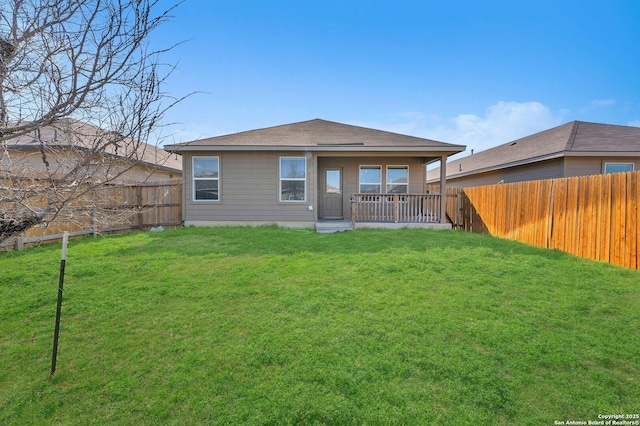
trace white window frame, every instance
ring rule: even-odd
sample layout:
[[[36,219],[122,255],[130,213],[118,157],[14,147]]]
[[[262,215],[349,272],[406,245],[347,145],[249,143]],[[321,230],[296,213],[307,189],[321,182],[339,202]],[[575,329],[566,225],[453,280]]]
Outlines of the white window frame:
[[[382,172],[383,170],[381,165],[359,165],[358,182],[358,187],[359,193],[372,193],[370,192],[362,192],[362,185],[378,185],[379,191],[374,193],[382,193]],[[380,179],[378,182],[362,182],[362,169],[373,169],[375,168],[379,169]]]
[[[606,162],[604,163],[603,172],[604,174],[617,173],[622,173],[620,172],[608,172],[607,170],[607,166],[610,165],[628,165],[632,166],[630,171],[635,171],[635,164],[632,162]],[[629,171],[625,171],[625,172],[629,172]]]
[[[395,194],[409,194],[409,165],[387,165],[385,172],[386,173],[385,178],[385,189],[386,193],[390,193],[388,190],[389,186],[400,186],[402,185],[406,187],[406,191],[402,193],[392,193]],[[397,183],[389,182],[389,169],[406,169],[407,179],[407,183]]]
[[[192,156],[192,200],[195,202],[220,202],[221,198],[221,187],[220,183],[221,173],[221,165],[219,156]],[[195,164],[197,159],[217,159],[218,167],[217,173],[218,171],[217,177],[195,177]],[[217,199],[196,199],[196,181],[218,181],[218,195]]]
[[[285,203],[307,203],[307,177],[308,173],[307,168],[307,158],[305,157],[283,156],[279,158],[278,166],[279,170],[279,201]],[[282,195],[283,191],[282,185],[283,181],[300,181],[304,182],[304,196],[302,200],[291,200],[283,199]],[[282,164],[283,160],[304,160],[304,178],[283,178],[282,173]]]

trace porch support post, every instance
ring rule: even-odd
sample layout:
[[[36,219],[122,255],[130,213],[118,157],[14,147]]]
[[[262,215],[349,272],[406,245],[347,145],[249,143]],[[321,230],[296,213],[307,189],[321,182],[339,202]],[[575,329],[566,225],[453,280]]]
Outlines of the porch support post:
[[[440,157],[441,164],[440,169],[440,223],[447,223],[446,216],[446,166],[447,154]]]

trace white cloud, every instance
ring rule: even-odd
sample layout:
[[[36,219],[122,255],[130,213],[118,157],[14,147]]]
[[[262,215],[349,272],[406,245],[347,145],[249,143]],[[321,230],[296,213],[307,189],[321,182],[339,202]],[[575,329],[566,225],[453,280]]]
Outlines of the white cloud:
[[[539,102],[509,102],[501,101],[488,107],[482,116],[471,114],[461,114],[453,118],[448,119],[438,116],[429,116],[425,114],[415,112],[394,114],[388,117],[389,123],[361,123],[362,126],[376,128],[467,146],[466,156],[472,149],[477,152],[544,130],[560,125],[567,111],[561,111],[557,114],[553,114],[548,107]]]
[[[452,130],[453,141],[467,145],[469,149],[479,151],[547,129],[558,125],[560,120],[554,117],[549,108],[538,102],[507,102],[501,101],[487,108],[483,117],[468,114],[460,115],[453,120],[454,126]]]
[[[600,100],[595,100],[591,101],[587,107],[586,106],[585,110],[589,110],[601,107],[610,106],[615,104],[617,100],[613,99],[598,99]]]
[[[628,124],[629,126],[640,127],[640,120],[635,120],[628,122]]]

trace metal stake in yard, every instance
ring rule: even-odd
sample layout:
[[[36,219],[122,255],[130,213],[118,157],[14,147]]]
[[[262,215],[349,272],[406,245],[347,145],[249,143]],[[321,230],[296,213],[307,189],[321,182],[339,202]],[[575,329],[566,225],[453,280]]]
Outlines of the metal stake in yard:
[[[52,359],[51,368],[51,376],[54,375],[56,368],[59,333],[63,291],[67,247],[69,232],[64,232],[63,237],[61,260],[60,269],[59,282],[56,317],[55,325],[54,338]]]

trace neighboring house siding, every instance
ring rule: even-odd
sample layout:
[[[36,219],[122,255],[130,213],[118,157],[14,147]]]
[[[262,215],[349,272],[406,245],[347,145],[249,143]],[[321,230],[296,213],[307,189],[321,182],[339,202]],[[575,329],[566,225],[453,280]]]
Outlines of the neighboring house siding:
[[[502,169],[460,177],[450,177],[446,180],[449,186],[464,187],[499,184],[499,182],[506,183],[521,181],[591,175],[604,173],[604,163],[634,163],[634,170],[640,170],[640,157],[594,157],[566,156],[561,158],[533,163],[526,165]]]
[[[279,160],[281,156],[292,157],[304,157],[306,153],[250,152],[195,152],[185,156],[185,222],[209,222],[213,221],[280,222],[284,221],[301,222],[314,222],[314,212],[308,209],[315,199],[315,175],[310,171],[315,170],[313,159],[307,158],[306,202],[279,202]],[[220,160],[220,201],[193,201],[192,156],[218,156]]]
[[[28,176],[46,176],[47,168],[42,158],[42,154],[38,152],[8,150],[7,154],[11,158],[14,169],[7,172],[19,175],[24,174]],[[151,181],[156,181],[181,178],[181,170],[170,170],[157,168],[153,168],[146,164],[139,163],[133,166],[117,177],[114,176],[114,182],[121,182],[140,181],[144,180]],[[78,159],[63,150],[54,154],[49,153],[45,158],[49,164],[49,172],[56,176],[67,174],[71,169],[77,165]],[[96,173],[96,175],[101,175],[101,173]]]
[[[11,160],[12,170],[8,170],[10,173],[21,174],[25,171],[40,173],[46,170],[45,164],[43,162],[42,155],[40,152],[26,151],[17,151],[9,149],[6,153]],[[61,160],[57,157],[50,157],[46,159],[50,164],[50,170],[55,171],[61,168]],[[66,172],[68,168],[67,164],[62,164],[62,171]]]
[[[149,181],[160,181],[172,179],[179,179],[181,176],[181,171],[177,171],[173,172],[169,171],[155,169],[145,166],[140,165],[133,168],[124,174],[121,179],[128,181],[140,181],[144,180]]]
[[[609,162],[614,163],[634,163],[634,170],[640,170],[640,157],[565,157],[565,177],[599,174],[604,173],[604,165]]]
[[[557,159],[543,161],[525,165],[497,170],[483,173],[479,173],[460,178],[452,177],[447,178],[447,185],[454,187],[465,187],[487,185],[491,185],[499,183],[508,183],[512,182],[543,179],[563,177],[563,159],[559,158]]]

